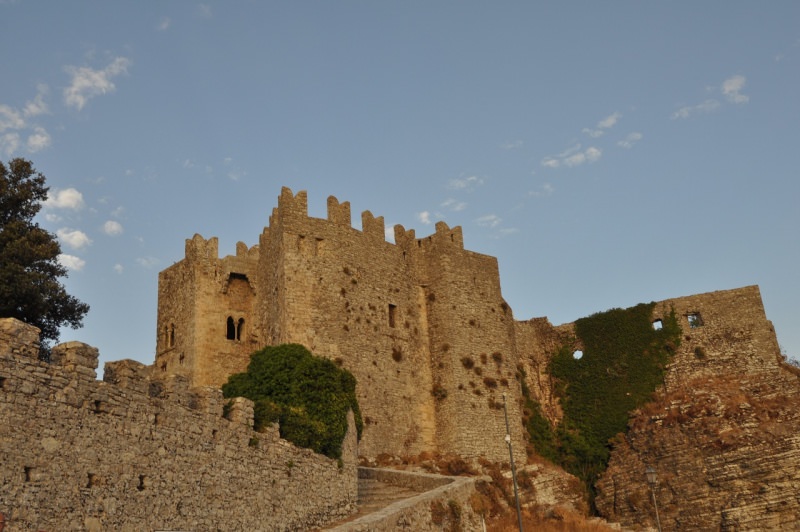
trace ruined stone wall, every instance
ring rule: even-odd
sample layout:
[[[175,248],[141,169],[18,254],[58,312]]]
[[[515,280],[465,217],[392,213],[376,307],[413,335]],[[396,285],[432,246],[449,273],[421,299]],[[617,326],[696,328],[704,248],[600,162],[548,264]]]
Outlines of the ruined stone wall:
[[[279,439],[277,426],[261,434],[252,431],[252,401],[236,399],[227,419],[222,416],[224,400],[216,388],[187,388],[187,378],[176,375],[160,381],[147,378],[151,368],[130,360],[106,364],[103,383],[95,380],[98,350],[76,341],[54,347],[51,365],[36,360],[38,331],[13,319],[0,320],[0,469],[0,513],[5,516],[7,530],[229,530],[306,530],[342,518],[355,510],[357,487],[355,431],[351,416],[342,464]]]
[[[800,383],[797,370],[783,364],[772,325],[766,318],[757,285],[667,300],[656,305],[655,319],[674,309],[682,326],[683,339],[665,376],[665,384],[651,404],[646,405],[632,418],[627,436],[615,444],[609,467],[598,484],[597,507],[605,517],[627,524],[654,522],[650,493],[644,481],[644,467],[653,466],[659,474],[658,498],[664,529],[776,530],[795,529],[800,517],[800,501],[797,488],[800,483]]]
[[[555,353],[565,345],[574,344],[574,324],[568,324],[557,326],[553,326],[546,317],[541,317],[515,323],[515,335],[517,352],[525,374],[526,383],[533,399],[538,402],[545,417],[555,423],[560,422],[563,416],[560,404],[554,393],[554,382],[548,370],[549,361]]]

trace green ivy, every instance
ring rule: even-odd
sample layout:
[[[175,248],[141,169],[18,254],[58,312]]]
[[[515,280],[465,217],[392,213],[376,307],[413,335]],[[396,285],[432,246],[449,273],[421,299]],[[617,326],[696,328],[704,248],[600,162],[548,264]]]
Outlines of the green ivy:
[[[557,463],[583,480],[592,494],[594,483],[607,466],[610,453],[610,441],[618,434],[626,431],[630,413],[648,401],[663,379],[665,368],[680,342],[681,330],[673,309],[662,321],[661,330],[653,327],[652,313],[656,303],[649,303],[626,309],[613,309],[577,320],[574,328],[584,354],[578,360],[573,356],[575,343],[564,345],[551,359],[548,370],[556,381],[555,392],[560,400],[564,415],[562,422],[554,429],[544,417],[538,404],[526,393],[526,425],[534,448],[543,456]]]
[[[232,375],[222,389],[224,397],[245,397],[254,401],[254,429],[260,430],[270,423],[279,422],[281,437],[299,446],[308,448],[332,458],[341,458],[342,444],[347,428],[347,411],[353,409],[359,440],[364,426],[355,393],[356,379],[351,373],[327,359],[315,356],[300,344],[284,344],[267,347],[253,354],[246,372]]]

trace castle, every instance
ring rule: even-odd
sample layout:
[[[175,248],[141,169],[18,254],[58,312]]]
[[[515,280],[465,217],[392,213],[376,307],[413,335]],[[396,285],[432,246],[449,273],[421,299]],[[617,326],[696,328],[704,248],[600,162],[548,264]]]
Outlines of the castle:
[[[185,258],[159,274],[156,359],[151,367],[132,361],[107,362],[103,381],[95,381],[98,350],[75,341],[55,347],[50,365],[38,360],[38,330],[15,320],[0,320],[0,444],[5,455],[0,468],[0,515],[11,529],[66,528],[134,530],[173,527],[196,529],[307,529],[332,523],[356,510],[358,457],[411,456],[427,452],[508,462],[503,404],[507,407],[514,458],[521,464],[525,458],[519,378],[523,380],[548,419],[555,424],[562,416],[547,367],[553,354],[565,345],[581,350],[573,323],[554,326],[544,317],[518,322],[501,295],[497,259],[464,249],[461,231],[438,222],[435,234],[423,238],[395,225],[395,243],[386,242],[383,219],[363,212],[361,230],[352,228],[349,205],[329,197],[327,220],[308,217],[306,194],[284,189],[257,246],[237,245],[236,256],[218,257],[217,239],[187,239]],[[615,445],[609,469],[598,484],[597,506],[603,515],[634,527],[650,521],[644,464],[656,465],[663,485],[662,521],[690,529],[773,529],[793,527],[800,512],[800,371],[784,362],[757,285],[666,300],[655,304],[651,318],[655,328],[674,311],[683,336],[650,409],[632,413],[630,433]],[[357,393],[365,423],[363,438],[357,444],[351,419],[341,464],[280,439],[277,427],[253,432],[253,402],[237,397],[226,411],[219,387],[230,374],[245,370],[251,353],[265,345],[296,342],[350,370],[358,378]],[[386,531],[403,523],[419,530],[437,530],[431,500],[414,498],[417,506],[400,516],[384,517]],[[477,516],[468,503],[475,487],[467,483],[434,495],[463,509],[465,529],[477,529]]]

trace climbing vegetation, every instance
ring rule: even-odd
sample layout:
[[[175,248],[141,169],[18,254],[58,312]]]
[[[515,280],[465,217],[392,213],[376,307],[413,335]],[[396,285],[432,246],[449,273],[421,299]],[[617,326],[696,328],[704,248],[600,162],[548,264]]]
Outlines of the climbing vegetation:
[[[576,341],[563,346],[551,359],[548,370],[555,380],[555,393],[559,397],[564,415],[562,422],[553,428],[527,389],[523,389],[525,400],[526,425],[533,445],[537,452],[583,480],[591,495],[594,483],[607,466],[612,438],[626,431],[630,413],[647,402],[663,379],[665,368],[681,340],[680,326],[673,310],[664,317],[660,330],[653,327],[652,314],[655,302],[626,309],[613,309],[581,319],[575,322]],[[575,344],[582,345],[582,357],[575,356]]]

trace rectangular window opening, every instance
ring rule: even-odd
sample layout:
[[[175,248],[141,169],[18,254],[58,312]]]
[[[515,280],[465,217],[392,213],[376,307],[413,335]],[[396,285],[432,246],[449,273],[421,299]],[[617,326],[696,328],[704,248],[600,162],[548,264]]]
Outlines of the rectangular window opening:
[[[388,314],[389,326],[393,328],[395,327],[396,321],[396,309],[397,309],[396,305],[390,304],[388,306]]]
[[[687,318],[690,328],[695,329],[703,326],[704,324],[702,317],[698,312],[687,314]]]
[[[661,330],[663,327],[663,323],[661,319],[656,319],[658,320],[654,320],[652,324],[654,330]]]

